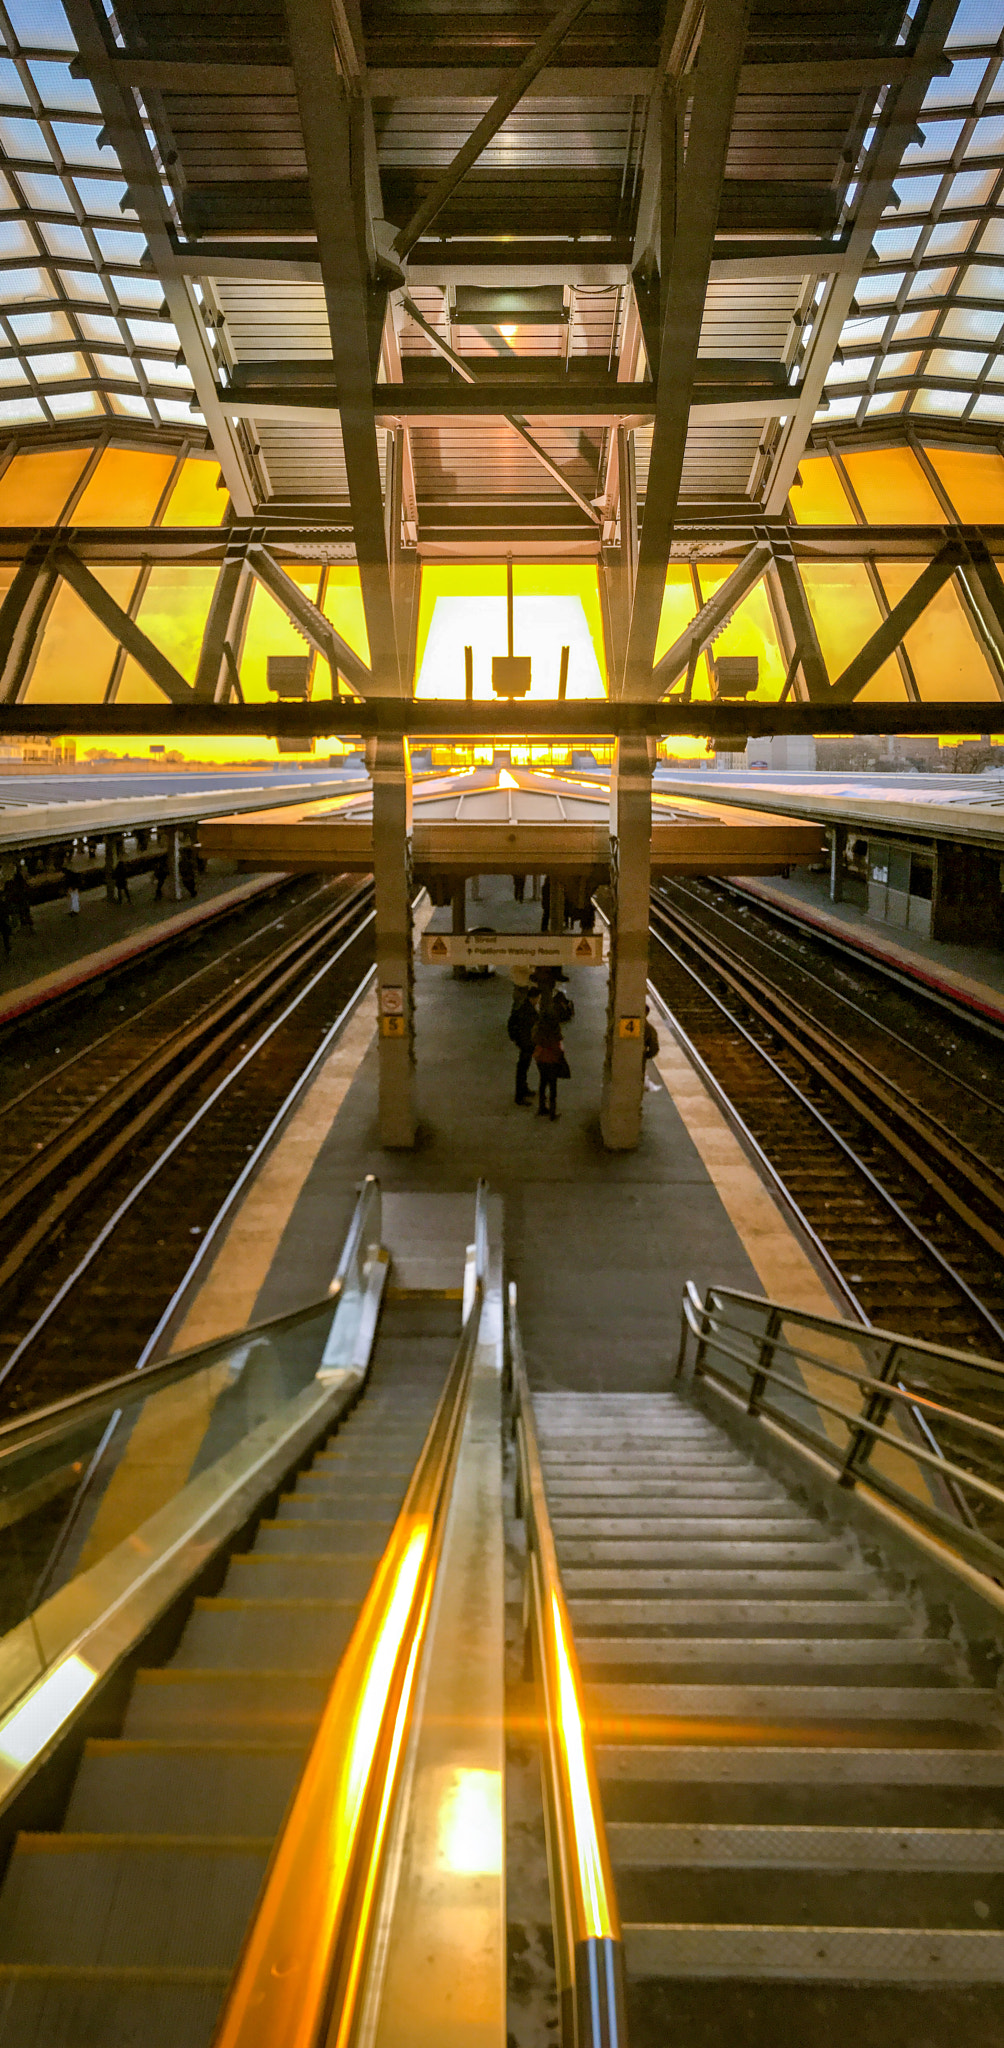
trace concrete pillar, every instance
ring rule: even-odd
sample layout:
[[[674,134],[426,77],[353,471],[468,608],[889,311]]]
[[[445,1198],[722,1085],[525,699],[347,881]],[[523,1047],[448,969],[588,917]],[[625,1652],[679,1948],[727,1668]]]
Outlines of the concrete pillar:
[[[415,1143],[413,965],[413,925],[411,905],[411,843],[412,781],[408,741],[381,734],[372,744],[374,885],[375,889],[377,981],[379,1017],[379,1130],[382,1146],[408,1149]]]
[[[565,896],[564,883],[551,874],[550,881],[548,928],[550,934],[562,935],[564,931],[565,913]]]
[[[170,897],[176,902],[180,902],[182,895],[180,871],[180,832],[178,826],[172,826],[168,829]]]
[[[832,828],[830,854],[830,900],[835,903],[843,901],[844,865],[847,840],[847,826],[837,824]]]
[[[640,1137],[644,1073],[644,1028],[648,966],[651,845],[651,761],[645,737],[625,734],[617,743],[611,774],[611,875],[614,903],[611,944],[606,1055],[601,1106],[601,1131],[604,1144],[610,1150],[633,1149]]]
[[[451,892],[452,928],[453,935],[463,935],[466,931],[466,877],[453,885]],[[453,967],[453,979],[464,979],[466,975],[466,968],[460,964]]]

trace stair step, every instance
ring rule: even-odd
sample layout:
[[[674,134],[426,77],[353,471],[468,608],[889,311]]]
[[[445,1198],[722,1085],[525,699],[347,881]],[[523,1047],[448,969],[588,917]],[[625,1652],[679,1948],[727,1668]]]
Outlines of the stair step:
[[[155,1738],[222,1740],[310,1740],[331,1685],[329,1677],[313,1672],[274,1671],[235,1672],[170,1669],[138,1672],[122,1732],[128,1739]]]
[[[609,1537],[558,1536],[559,1559],[564,1573],[564,1566],[631,1564],[717,1566],[723,1570],[731,1559],[735,1565],[778,1567],[832,1568],[847,1562],[848,1552],[840,1542],[821,1539],[756,1539],[723,1535],[719,1537],[646,1539]]]
[[[821,1983],[936,1984],[999,1983],[1004,1976],[1004,1935],[994,1932],[884,1928],[657,1925],[624,1923],[623,1934],[628,1969],[632,1977],[766,1979]]]
[[[691,1510],[684,1514],[669,1512],[639,1515],[626,1508],[620,1515],[573,1514],[560,1510],[551,1514],[556,1542],[588,1536],[626,1541],[632,1538],[677,1540],[766,1541],[775,1539],[790,1543],[817,1543],[828,1539],[822,1527],[793,1507],[783,1514],[771,1506],[760,1515],[751,1515],[745,1504],[737,1504],[733,1513],[728,1506],[708,1503],[706,1510]]]
[[[849,1720],[942,1721],[998,1726],[1003,1697],[990,1689],[936,1684],[921,1687],[888,1685],[624,1684],[599,1683],[587,1687],[587,1709],[592,1717],[614,1715],[638,1722],[651,1717],[740,1719],[788,1726],[803,1721],[841,1723]]]
[[[368,1566],[367,1585],[386,1544],[388,1529],[380,1523],[367,1534],[360,1532],[358,1525],[348,1526],[327,1518],[291,1515],[284,1510],[282,1516],[260,1523],[256,1539],[256,1554],[267,1555],[316,1552],[328,1556],[342,1568],[355,1563]]]
[[[677,1635],[712,1630],[721,1638],[813,1629],[831,1636],[851,1634],[877,1641],[910,1628],[913,1618],[907,1603],[859,1598],[815,1600],[726,1598],[598,1599],[570,1598],[569,1609],[577,1640],[583,1648],[593,1631],[607,1634],[616,1626],[628,1641],[629,1631],[659,1628]]]
[[[768,1926],[829,1925],[860,1929],[942,1929],[994,1933],[1004,1929],[1004,1877],[999,1869],[857,1866],[835,1861],[822,1865],[777,1862],[769,1867],[755,1863],[706,1863],[696,1859],[688,1863],[664,1863],[658,1867],[615,1864],[617,1893],[622,1919],[636,1924]]]
[[[348,1536],[353,1533],[362,1535],[365,1540],[382,1532],[385,1539],[396,1518],[396,1507],[383,1514],[372,1512],[354,1516],[339,1514],[337,1499],[325,1492],[311,1493],[298,1491],[280,1497],[274,1521],[287,1522],[291,1519],[310,1520],[322,1520],[339,1527]]]
[[[611,1823],[607,1833],[615,1866],[641,1868],[688,1867],[759,1869],[785,1868],[830,1871],[939,1872],[1004,1873],[1004,1829],[744,1825],[740,1826]]]
[[[87,1743],[66,1816],[66,1827],[77,1833],[117,1832],[204,1835],[208,1813],[221,1834],[232,1837],[269,1837],[278,1831],[303,1762],[304,1744],[272,1748],[257,1744],[228,1747],[220,1743],[193,1744],[92,1740]]]
[[[959,1668],[956,1645],[932,1638],[868,1638],[752,1637],[596,1636],[585,1635],[578,1639],[579,1656],[587,1684],[592,1684],[595,1668],[622,1665],[664,1667],[736,1667],[742,1677],[753,1678],[758,1670],[783,1666],[811,1677],[832,1667],[854,1666],[874,1675],[861,1680],[866,1683],[924,1683],[923,1678],[887,1679],[888,1670],[933,1674],[936,1679]]]
[[[223,1668],[233,1670],[278,1669],[285,1666],[302,1671],[315,1670],[333,1675],[350,1636],[358,1613],[357,1602],[301,1598],[297,1601],[262,1598],[251,1600],[224,1597],[196,1600],[189,1622],[169,1667],[174,1670]]]
[[[207,1970],[74,1969],[0,1965],[0,2042],[13,2048],[136,2048],[208,2048],[231,1971],[226,1968]]]
[[[161,1836],[78,1835],[64,1834],[19,1835],[8,1869],[0,1918],[0,1962],[192,1965],[217,1969],[233,1964],[258,1891],[272,1844],[221,1840],[183,1841]]]
[[[947,1786],[1004,1788],[1004,1748],[910,1747],[858,1746],[844,1750],[815,1747],[731,1746],[674,1744],[615,1744],[599,1741],[594,1752],[600,1781],[741,1783],[810,1786],[857,1785]]]
[[[257,1549],[231,1559],[224,1584],[225,1595],[237,1598],[274,1600],[333,1599],[359,1606],[367,1593],[373,1576],[374,1559],[346,1559],[336,1553],[295,1551],[287,1555]]]
[[[650,1597],[658,1592],[723,1596],[733,1593],[742,1598],[775,1598],[787,1594],[810,1594],[857,1602],[875,1588],[874,1575],[862,1569],[816,1569],[812,1563],[797,1571],[786,1566],[765,1565],[744,1570],[731,1569],[721,1563],[706,1568],[679,1566],[618,1567],[569,1564],[562,1560],[562,1579],[567,1595],[639,1593]]]

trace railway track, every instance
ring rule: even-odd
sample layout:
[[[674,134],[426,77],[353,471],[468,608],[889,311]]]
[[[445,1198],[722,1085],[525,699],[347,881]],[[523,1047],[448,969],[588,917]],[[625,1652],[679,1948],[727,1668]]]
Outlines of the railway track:
[[[274,921],[270,945],[260,933],[184,983],[0,1110],[0,1412],[17,1413],[133,1366],[143,1353],[214,1220],[266,1134],[372,970],[372,885],[343,883],[318,890],[297,918]]]
[[[729,908],[729,896],[708,886],[669,883],[652,898],[652,981],[690,1045],[742,1122],[854,1310],[868,1321],[958,1348],[1004,1359],[1004,1121],[976,1075],[965,1077],[861,1005],[855,992],[835,987],[807,964],[773,952],[764,929],[749,937]]]

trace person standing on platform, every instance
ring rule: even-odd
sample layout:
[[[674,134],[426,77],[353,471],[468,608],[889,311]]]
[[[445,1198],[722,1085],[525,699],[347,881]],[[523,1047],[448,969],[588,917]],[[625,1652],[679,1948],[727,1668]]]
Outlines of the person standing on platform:
[[[166,851],[158,855],[153,870],[153,876],[155,881],[154,900],[158,901],[162,899],[163,891],[169,875],[169,857]]]
[[[8,888],[8,898],[17,916],[21,929],[32,933],[34,929],[31,900],[31,894],[22,864],[18,862],[15,867],[14,874]]]
[[[125,902],[131,904],[131,897],[129,889],[128,874],[124,859],[120,854],[113,871],[113,876],[116,894],[116,900],[118,904]]]
[[[517,1048],[518,1053],[515,1082],[515,1103],[521,1106],[532,1103],[533,1097],[528,1085],[529,1073],[534,1051],[534,1037],[537,1021],[537,991],[528,987],[515,987],[507,1028],[508,1035]]]
[[[198,873],[195,849],[187,842],[180,848],[179,865],[179,880],[188,894],[193,900],[197,897]]]
[[[645,1091],[658,1092],[659,1082],[649,1073],[648,1062],[656,1058],[659,1051],[660,1042],[654,1025],[651,1020],[650,1007],[646,1006],[644,1033]]]
[[[539,1077],[538,1100],[538,1116],[549,1116],[552,1121],[557,1119],[557,1083],[560,1078],[570,1078],[570,1069],[565,1055],[561,1034],[561,1022],[553,1001],[543,998],[534,1034],[534,1058],[537,1064]]]

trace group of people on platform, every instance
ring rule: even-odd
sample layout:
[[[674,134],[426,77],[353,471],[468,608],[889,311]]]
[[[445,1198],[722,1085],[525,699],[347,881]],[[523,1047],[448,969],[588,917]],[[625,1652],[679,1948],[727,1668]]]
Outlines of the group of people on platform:
[[[16,858],[5,877],[0,877],[0,939],[5,957],[9,958],[15,928],[28,935],[35,932],[34,911],[41,903],[64,897],[70,917],[79,916],[82,880],[90,887],[107,881],[106,871],[93,863],[84,870],[70,857],[61,865],[57,849],[56,865],[39,863],[36,871],[32,868],[33,856]],[[161,900],[171,872],[171,856],[168,848],[156,848],[140,863],[128,863],[120,850],[110,874],[116,904],[132,904],[130,882],[145,874],[153,880],[153,901]],[[184,840],[178,849],[178,877],[181,886],[192,900],[197,897],[199,877],[206,864],[195,844]],[[139,856],[145,855],[150,834],[136,834]]]
[[[563,1043],[563,1026],[574,1018],[574,1003],[559,983],[566,978],[556,966],[534,967],[526,984],[515,986],[507,1027],[508,1035],[517,1048],[515,1101],[518,1106],[532,1105],[534,1098],[529,1082],[531,1065],[536,1064],[538,1078],[537,1113],[542,1117],[557,1118],[557,1081],[572,1078]],[[645,1087],[650,1087],[646,1064],[659,1052],[659,1039],[646,1006],[644,1037]]]

